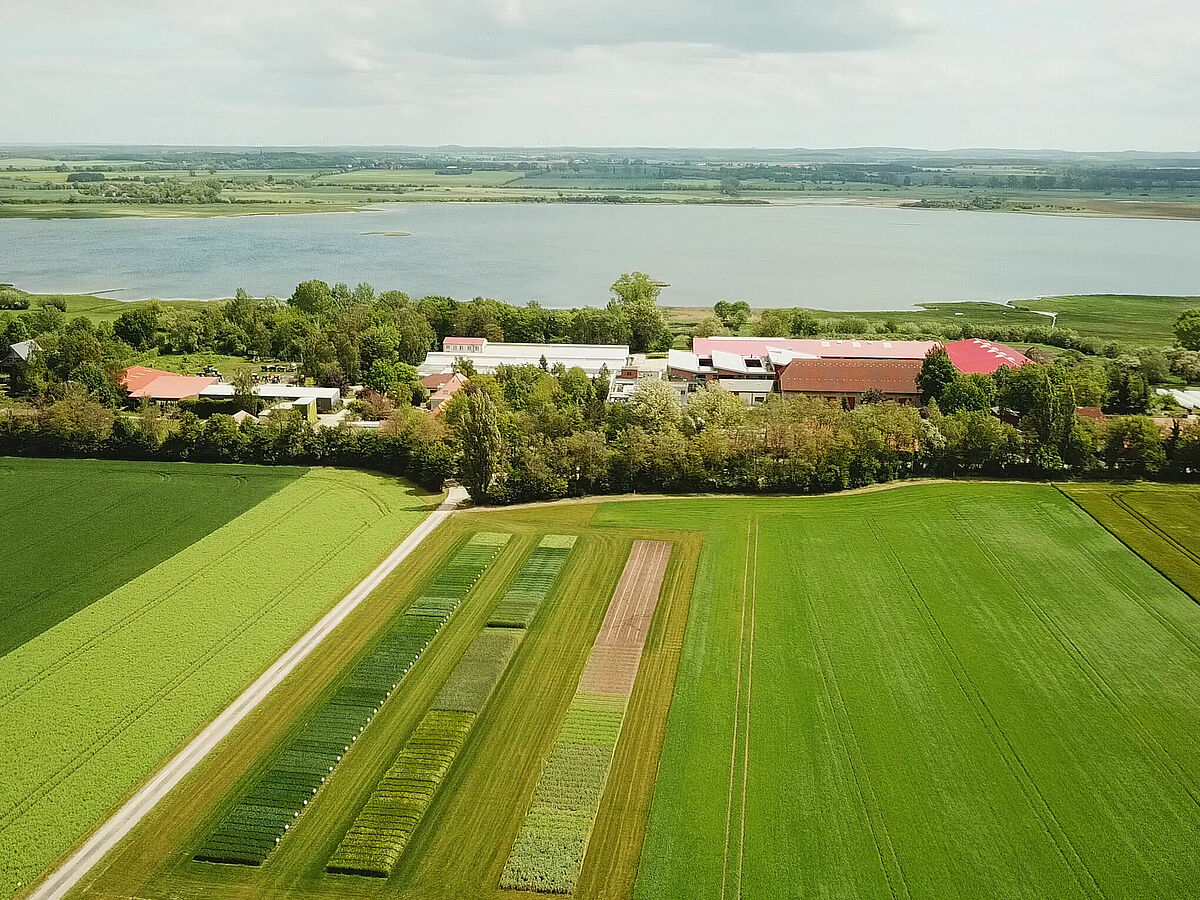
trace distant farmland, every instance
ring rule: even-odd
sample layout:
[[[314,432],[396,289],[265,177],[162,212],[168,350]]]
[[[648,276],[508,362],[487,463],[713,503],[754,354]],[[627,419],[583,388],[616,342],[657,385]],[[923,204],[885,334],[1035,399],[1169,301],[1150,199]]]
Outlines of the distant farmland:
[[[634,501],[466,513],[451,518],[79,888],[83,897],[496,898],[503,881],[572,892],[579,898],[743,898],[1177,897],[1190,895],[1200,874],[1195,848],[1200,837],[1200,608],[1050,485],[940,485],[832,498]],[[423,614],[466,541],[479,532],[511,534],[470,590],[450,607],[430,643],[261,866],[217,865],[193,857],[259,779],[412,612]],[[619,584],[637,543],[660,541],[671,547],[627,705],[611,692],[626,684],[624,649],[603,652]],[[522,630],[519,640],[485,635]]]
[[[0,558],[7,581],[3,596],[8,653],[0,657],[0,880],[0,896],[10,896],[68,849],[203,723],[213,716],[392,549],[425,513],[425,501],[396,480],[356,472],[178,464],[0,459],[0,501],[7,537]]]

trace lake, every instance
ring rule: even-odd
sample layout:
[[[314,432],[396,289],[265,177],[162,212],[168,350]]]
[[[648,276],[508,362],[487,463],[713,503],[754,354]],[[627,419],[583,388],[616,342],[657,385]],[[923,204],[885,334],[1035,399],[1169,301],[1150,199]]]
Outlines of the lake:
[[[298,281],[312,278],[404,290],[415,296],[442,294],[464,299],[479,295],[520,303],[534,298],[549,306],[600,305],[607,301],[607,287],[621,273],[638,269],[672,285],[662,293],[665,304],[710,306],[717,299],[746,299],[753,306],[808,306],[846,310],[901,309],[926,301],[1000,300],[1069,293],[1200,294],[1200,222],[880,208],[851,205],[712,206],[714,205],[396,204],[357,214],[315,214],[229,218],[48,220],[0,219],[0,280],[39,292],[100,292],[119,299],[227,297],[241,286],[256,295],[287,295]],[[367,232],[409,232],[409,237]]]

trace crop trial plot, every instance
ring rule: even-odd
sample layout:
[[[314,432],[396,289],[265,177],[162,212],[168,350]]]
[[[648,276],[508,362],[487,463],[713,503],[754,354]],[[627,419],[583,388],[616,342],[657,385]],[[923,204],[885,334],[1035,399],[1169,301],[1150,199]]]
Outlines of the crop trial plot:
[[[637,541],[634,547],[594,644],[577,691],[567,713],[500,881],[504,889],[572,894],[579,877],[641,657],[650,628],[671,551],[671,543],[659,541]]]
[[[545,601],[575,540],[572,536],[551,535],[544,538],[526,562],[499,605],[512,604],[514,591],[520,592],[522,627],[486,627],[477,635],[443,685],[427,713],[354,822],[327,865],[329,872],[384,877],[390,875],[467,737],[476,717],[482,710],[507,669],[538,609]]]
[[[481,532],[460,548],[363,661],[356,666],[298,734],[208,836],[194,857],[202,861],[256,865],[263,863],[369,723],[509,539],[509,534]]]

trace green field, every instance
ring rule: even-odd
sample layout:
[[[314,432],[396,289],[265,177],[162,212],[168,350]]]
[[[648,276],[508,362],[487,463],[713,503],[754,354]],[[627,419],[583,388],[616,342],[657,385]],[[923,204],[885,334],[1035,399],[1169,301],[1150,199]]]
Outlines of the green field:
[[[1200,490],[1184,485],[1121,484],[1080,484],[1067,486],[1063,489],[1082,509],[1102,524],[1127,546],[1156,568],[1181,589],[1200,602]]]
[[[881,897],[1179,897],[1191,895],[1200,871],[1195,851],[1200,825],[1200,608],[1051,485],[919,485],[851,496],[789,499],[682,499],[568,505],[459,514],[440,529],[84,882],[75,895],[97,898],[497,898],[505,864],[563,722],[611,594],[634,539],[669,539],[675,548],[575,894],[580,898]],[[362,660],[463,539],[478,530],[512,532],[507,545],[261,869],[197,862],[192,855],[242,791],[330,695],[340,676]],[[443,721],[418,727],[543,534],[578,535],[562,575],[491,698],[465,736]],[[389,878],[326,873],[326,864],[412,737],[425,755],[431,738],[458,748]],[[1173,535],[1180,546],[1198,546],[1184,521]]]
[[[69,848],[183,742],[221,709],[380,561],[424,515],[429,500],[395,479],[341,470],[267,470],[242,467],[214,467],[162,463],[22,462],[3,462],[3,506],[47,490],[45,467],[57,467],[59,483],[78,497],[74,505],[56,503],[48,492],[34,510],[8,511],[4,521],[42,529],[48,541],[23,550],[30,570],[61,569],[67,578],[80,566],[67,556],[96,532],[93,518],[110,538],[87,552],[98,554],[93,592],[109,591],[0,658],[0,862],[0,896],[9,896]],[[134,542],[127,582],[114,585],[112,572],[100,564],[112,541]],[[210,520],[207,535],[186,524],[189,506],[225,510],[226,524]],[[240,514],[231,495],[246,494]],[[36,576],[53,586],[52,573]],[[91,496],[90,517],[81,515]]]
[[[301,476],[304,470],[196,465],[131,466],[125,463],[91,460],[73,462],[0,458],[0,520],[4,523],[6,539],[0,547],[0,583],[6,586],[0,597],[0,657],[199,540]]]

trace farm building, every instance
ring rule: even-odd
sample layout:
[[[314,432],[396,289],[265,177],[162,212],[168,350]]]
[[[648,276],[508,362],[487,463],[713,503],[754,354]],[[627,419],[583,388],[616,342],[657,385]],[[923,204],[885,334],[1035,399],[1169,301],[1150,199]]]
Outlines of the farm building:
[[[24,369],[37,353],[41,352],[41,347],[34,341],[28,340],[9,345],[0,357],[0,370],[16,371]]]
[[[469,361],[480,374],[493,374],[499,366],[542,365],[543,359],[548,369],[560,364],[568,368],[579,367],[592,378],[606,370],[612,379],[626,363],[629,356],[629,346],[617,345],[550,344],[492,342],[482,338],[447,337],[443,342],[443,350],[429,353],[417,369],[421,376],[452,373],[455,361],[461,358]]]
[[[313,401],[317,413],[329,412],[340,406],[342,399],[341,391],[337,388],[329,387],[308,387],[290,384],[268,384],[256,384],[253,389],[256,395],[272,405],[284,402]],[[211,398],[226,398],[234,396],[234,385],[226,383],[215,383],[201,391],[200,396]]]
[[[198,397],[205,390],[218,382],[215,377],[184,376],[143,366],[133,366],[126,370],[122,379],[122,383],[132,397],[149,399],[159,403],[174,403],[180,400]]]
[[[920,391],[910,390],[908,373],[919,371],[922,361],[936,343],[929,341],[904,341],[715,337],[694,339],[692,352],[671,350],[668,357],[668,376],[688,393],[712,381],[751,404],[764,402],[771,393],[784,392],[853,402],[871,387],[894,399],[910,399]],[[790,369],[790,391],[782,385],[782,376]]]
[[[852,358],[806,359],[796,358],[778,371],[780,392],[785,396],[802,396],[820,398],[852,408],[870,391],[878,391],[885,399],[905,403],[912,403],[918,400],[921,392],[916,380],[924,360],[912,359],[860,359]]]
[[[1001,368],[1018,368],[1031,362],[1025,355],[1011,347],[1001,344],[976,338],[947,343],[944,346],[952,363],[962,374],[992,374]]]

